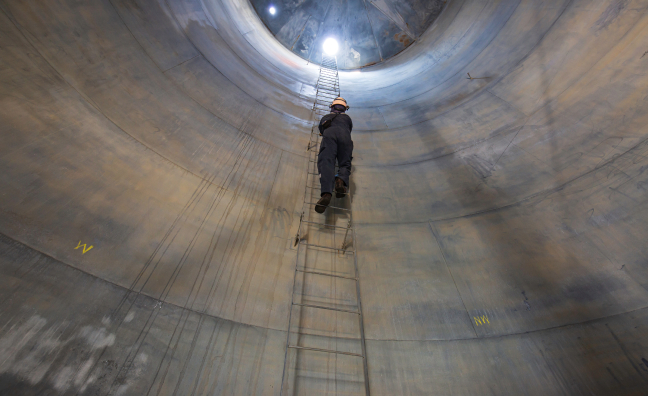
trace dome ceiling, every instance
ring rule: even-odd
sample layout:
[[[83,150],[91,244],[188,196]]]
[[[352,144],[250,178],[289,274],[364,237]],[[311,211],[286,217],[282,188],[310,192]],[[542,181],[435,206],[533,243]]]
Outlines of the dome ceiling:
[[[341,69],[353,69],[372,65],[391,58],[415,42],[440,14],[446,4],[445,0],[286,0],[250,0],[260,18],[279,41],[294,53],[309,61],[317,63],[321,62],[322,46],[325,38],[334,37],[339,42],[338,63]]]

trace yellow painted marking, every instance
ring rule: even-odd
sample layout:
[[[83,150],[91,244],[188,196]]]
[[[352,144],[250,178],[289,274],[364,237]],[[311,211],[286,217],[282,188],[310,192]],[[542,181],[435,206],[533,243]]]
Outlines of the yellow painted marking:
[[[82,254],[84,254],[88,251],[94,247],[92,245],[88,247],[87,248],[87,244],[81,244],[81,242],[80,240],[78,246],[74,248],[75,250],[79,248],[79,247],[83,247],[82,252]]]
[[[490,324],[490,322],[487,316],[485,315],[483,315],[479,317],[473,317],[474,320],[477,326],[481,325]]]

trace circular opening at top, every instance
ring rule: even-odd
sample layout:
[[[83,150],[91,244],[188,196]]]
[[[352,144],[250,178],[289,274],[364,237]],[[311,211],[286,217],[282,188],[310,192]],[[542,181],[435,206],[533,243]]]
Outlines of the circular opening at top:
[[[248,0],[271,33],[288,49],[309,62],[318,63],[322,62],[322,55],[336,54],[338,69],[351,70],[375,65],[394,57],[416,42],[441,14],[451,0],[415,0],[345,1],[289,0]],[[324,44],[330,38],[336,39],[338,44],[336,53],[336,46]]]

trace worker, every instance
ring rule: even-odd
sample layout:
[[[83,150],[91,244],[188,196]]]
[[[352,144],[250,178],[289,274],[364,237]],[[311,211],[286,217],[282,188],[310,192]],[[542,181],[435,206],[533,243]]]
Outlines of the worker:
[[[323,116],[319,124],[319,134],[323,136],[320,146],[318,159],[317,163],[321,186],[321,197],[314,208],[317,213],[324,213],[331,200],[333,188],[337,198],[342,198],[347,194],[351,169],[353,142],[350,137],[353,125],[351,118],[345,113],[349,108],[345,99],[338,97],[330,104],[331,113]],[[335,173],[335,168],[336,158],[339,166],[337,175]]]

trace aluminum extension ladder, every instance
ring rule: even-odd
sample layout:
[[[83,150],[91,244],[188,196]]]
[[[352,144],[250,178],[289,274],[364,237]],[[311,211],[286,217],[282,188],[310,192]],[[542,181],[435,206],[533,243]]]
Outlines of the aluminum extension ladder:
[[[314,207],[320,196],[319,176],[317,170],[317,160],[320,139],[318,127],[320,118],[330,112],[328,105],[340,94],[337,58],[323,55],[317,86],[316,99],[312,108],[314,122],[307,150],[309,154],[305,192],[299,227],[294,242],[296,249],[296,258],[282,377],[281,395],[350,394],[370,396],[363,317],[361,303],[355,237],[350,203],[351,193],[350,187],[344,198],[336,198],[334,192],[331,203],[324,214],[314,213]]]

